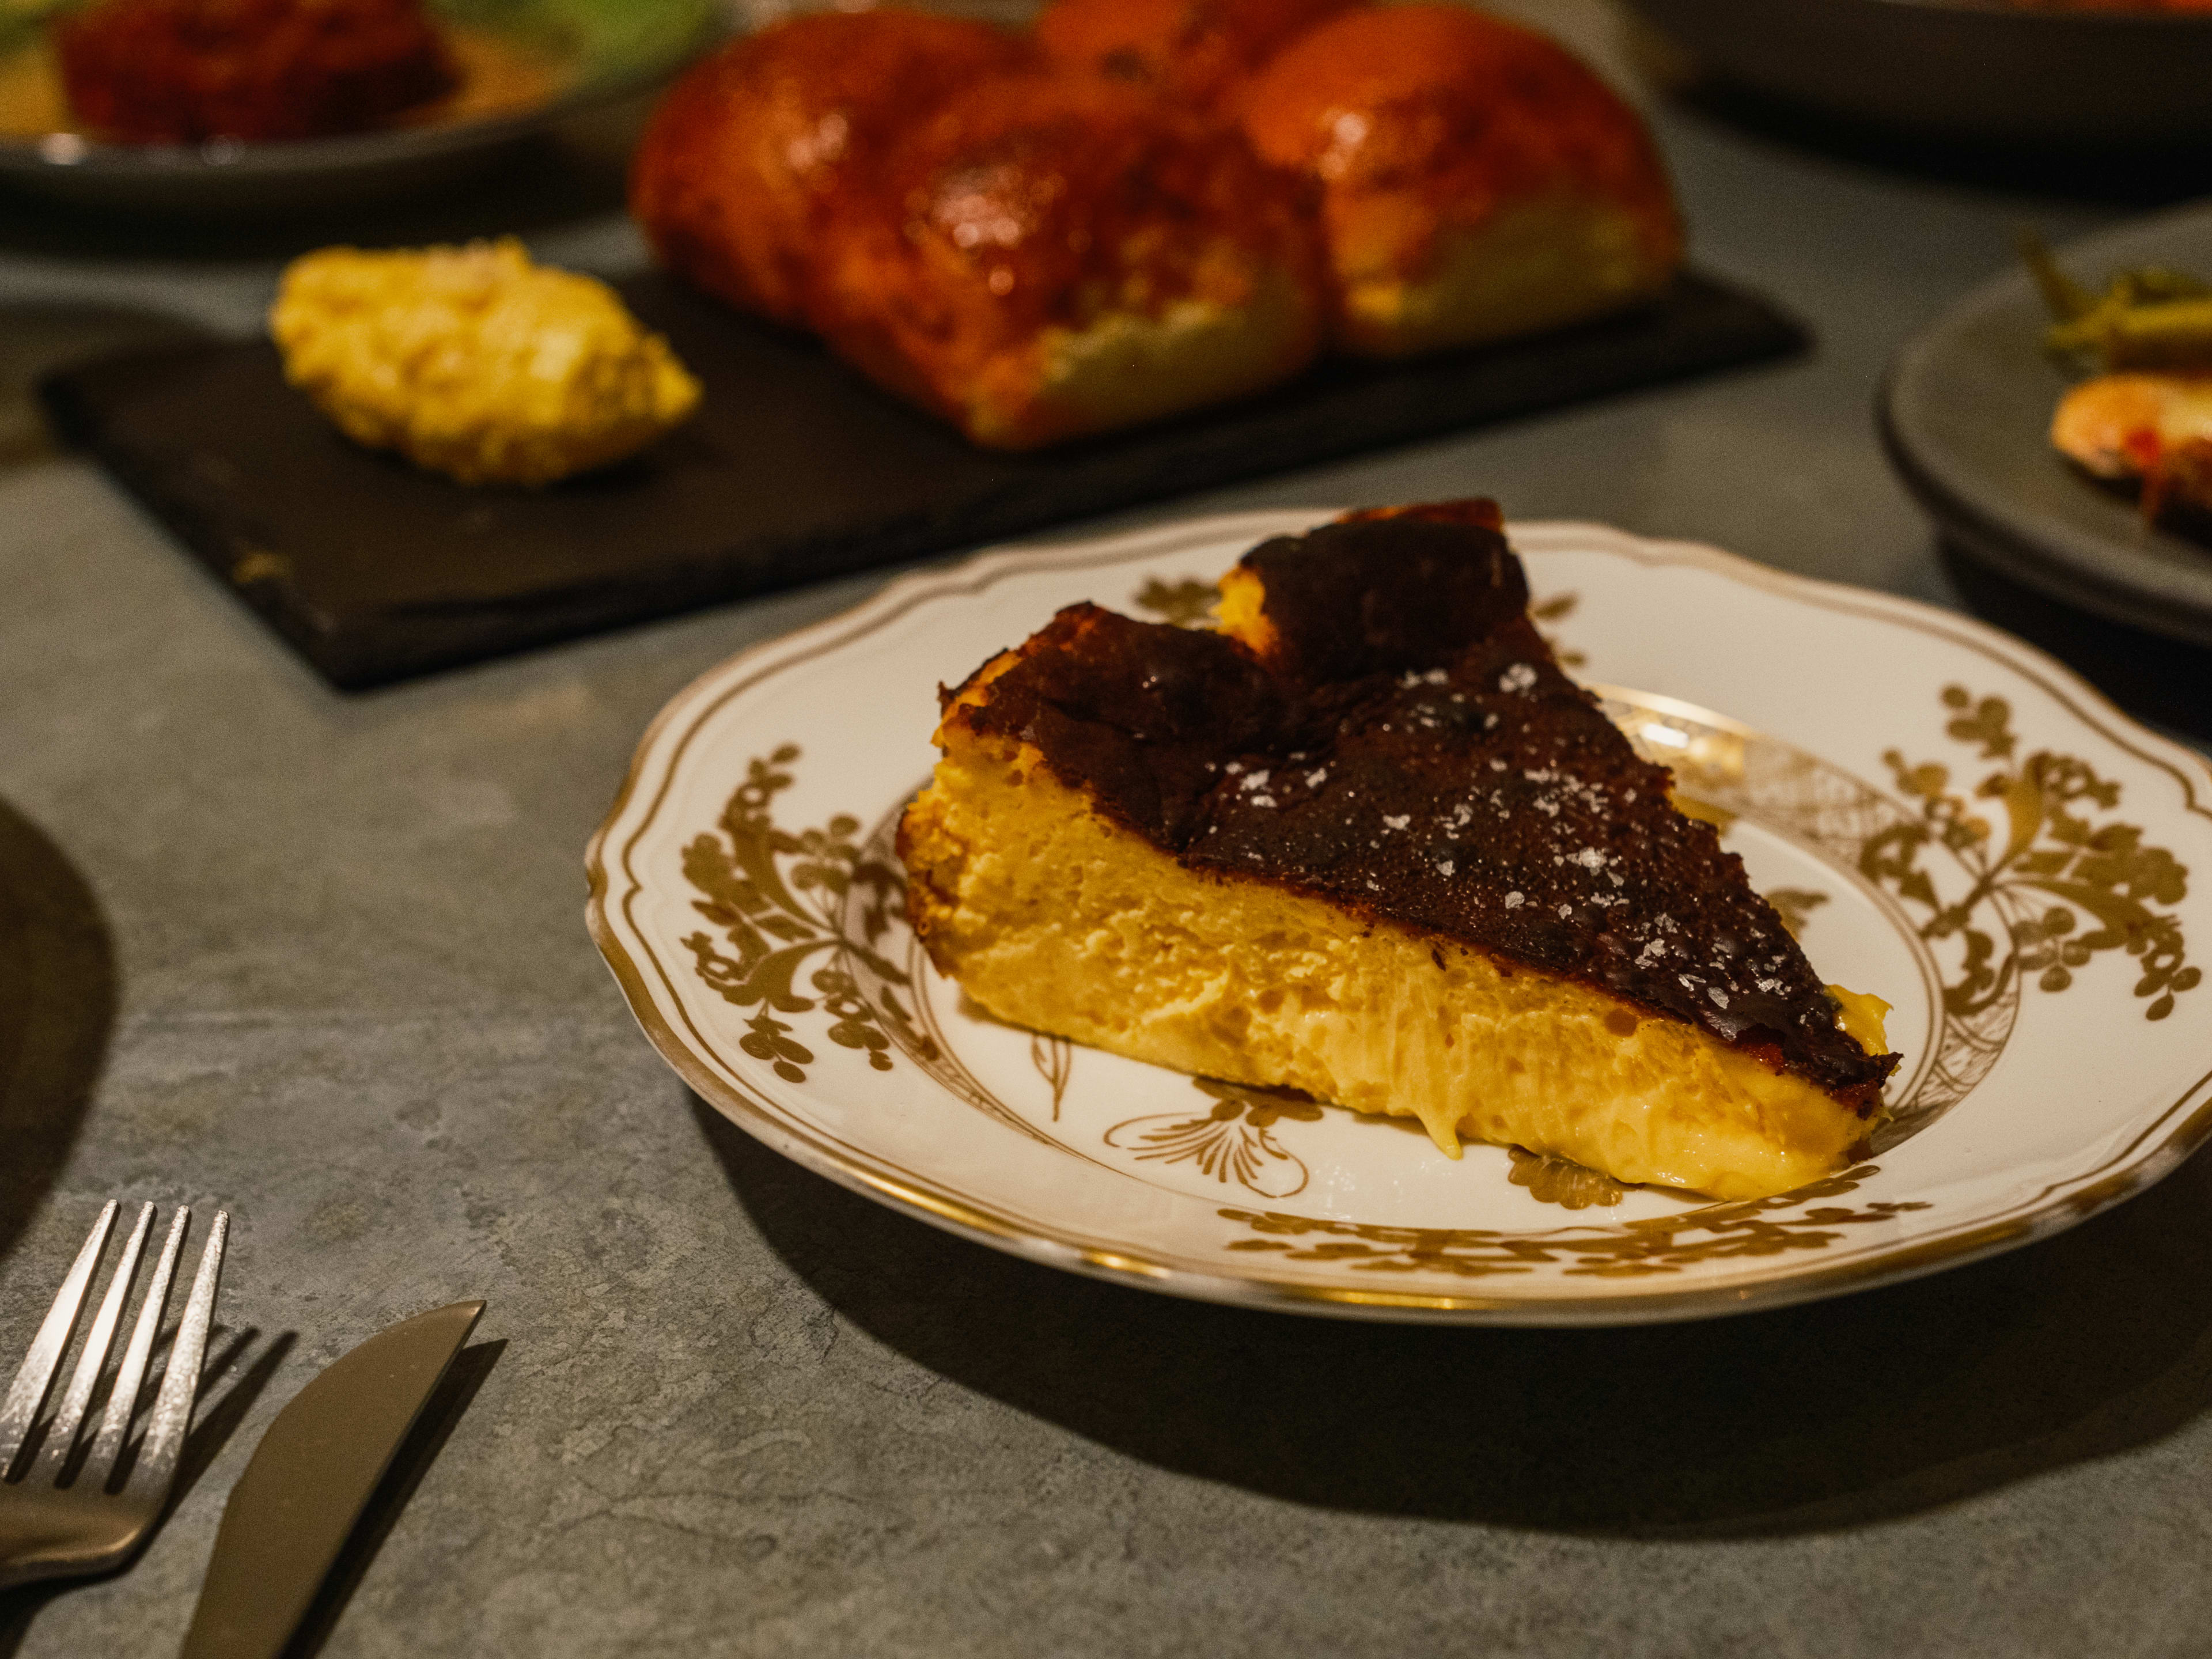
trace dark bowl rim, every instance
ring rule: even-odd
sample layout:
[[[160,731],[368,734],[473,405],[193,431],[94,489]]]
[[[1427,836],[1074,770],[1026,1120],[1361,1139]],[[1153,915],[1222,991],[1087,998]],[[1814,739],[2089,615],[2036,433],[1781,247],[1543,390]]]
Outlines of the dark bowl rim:
[[[2051,0],[2035,4],[2014,3],[2014,0],[1786,0],[1802,9],[1931,15],[1990,21],[1997,27],[2070,32],[2191,33],[2212,31],[2212,9],[2198,12],[2076,8]],[[1747,13],[1770,11],[1778,0],[1747,0],[1741,9]],[[1664,9],[1666,0],[1652,0],[1656,9]]]
[[[404,160],[426,159],[521,137],[551,123],[645,89],[668,77],[726,36],[726,27],[708,8],[699,27],[665,55],[584,79],[537,106],[477,119],[437,126],[387,128],[329,137],[258,143],[213,139],[194,145],[100,143],[59,133],[33,139],[0,138],[0,173],[94,174],[147,178],[268,178],[381,166]]]

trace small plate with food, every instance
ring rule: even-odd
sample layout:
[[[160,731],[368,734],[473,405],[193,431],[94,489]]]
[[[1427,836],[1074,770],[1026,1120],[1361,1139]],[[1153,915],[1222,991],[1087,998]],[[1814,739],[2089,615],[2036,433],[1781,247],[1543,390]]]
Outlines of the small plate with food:
[[[34,0],[0,15],[0,179],[80,204],[182,215],[283,211],[398,194],[459,175],[557,118],[649,85],[704,48],[720,31],[714,0]]]
[[[2058,598],[2122,623],[2197,643],[2212,643],[2212,467],[2198,458],[2212,453],[2212,208],[2198,205],[2143,220],[2077,241],[1982,285],[1903,349],[1891,366],[1876,406],[1886,447],[1905,481],[1962,553]]]
[[[1486,501],[1349,514],[1246,514],[1085,544],[1006,550],[893,583],[858,611],[733,658],[677,696],[651,727],[588,856],[591,928],[647,1036],[684,1081],[742,1127],[814,1170],[922,1219],[1047,1264],[1205,1299],[1361,1317],[1556,1324],[1638,1322],[1777,1305],[1929,1272],[2054,1232],[2156,1180],[2212,1130],[2212,1062],[2189,945],[2212,921],[2190,877],[2212,857],[2212,778],[2201,758],[2133,725],[2064,670],[1991,629],[1910,601],[1785,576],[1712,549],[1577,524],[1504,525]]]
[[[1535,336],[1644,309],[1668,290],[1683,254],[1683,228],[1662,157],[1644,118],[1562,44],[1539,31],[1455,5],[1273,0],[1243,7],[1054,0],[1029,32],[899,9],[801,15],[733,43],[685,75],[656,111],[635,160],[631,209],[662,263],[704,294],[770,322],[810,329],[851,367],[992,450],[1027,451],[1231,402],[1290,382],[1324,356],[1396,362]]]

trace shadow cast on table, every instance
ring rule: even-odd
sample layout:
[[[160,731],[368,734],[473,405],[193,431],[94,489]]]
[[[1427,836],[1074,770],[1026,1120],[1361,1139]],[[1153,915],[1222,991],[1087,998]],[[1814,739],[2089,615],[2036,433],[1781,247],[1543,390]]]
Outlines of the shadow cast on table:
[[[165,1524],[229,1443],[297,1340],[296,1333],[281,1332],[240,1372],[262,1334],[253,1327],[233,1331],[218,1327],[210,1332],[210,1357],[203,1362],[195,1420],[181,1449],[175,1482],[159,1524]],[[49,1602],[91,1580],[62,1579],[38,1583],[0,1594],[0,1659],[13,1659],[40,1613]],[[149,1375],[149,1401],[165,1359],[167,1343],[174,1334],[173,1325],[156,1350]],[[119,1458],[112,1480],[127,1479],[137,1442]],[[97,1413],[101,1401],[95,1396],[92,1408]],[[223,1381],[237,1371],[235,1381]]]
[[[32,822],[0,801],[0,1255],[12,1249],[51,1191],[76,1142],[103,1063],[118,1000],[114,950],[98,899],[64,853]]]
[[[1848,1528],[1911,1514],[2172,1435],[2212,1407],[2212,1159],[2198,1157],[2144,1196],[2054,1240],[1920,1281],[1801,1308],[1686,1324],[1573,1331],[1379,1325],[1208,1306],[1059,1273],[942,1233],[849,1193],[770,1152],[695,1100],[699,1124],[740,1203],[773,1248],[845,1317],[921,1366],[1146,1463],[1277,1498],[1330,1509],[1626,1536],[1754,1536]]]

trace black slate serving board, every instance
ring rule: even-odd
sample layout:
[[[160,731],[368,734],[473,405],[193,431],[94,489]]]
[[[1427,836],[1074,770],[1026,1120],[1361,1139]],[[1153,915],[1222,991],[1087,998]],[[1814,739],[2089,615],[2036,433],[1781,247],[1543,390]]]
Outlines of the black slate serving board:
[[[619,285],[645,323],[664,333],[708,389],[699,416],[634,461],[541,491],[467,488],[349,444],[285,383],[268,343],[195,343],[110,357],[54,373],[40,391],[60,434],[87,449],[337,687],[361,689],[665,614],[953,548],[1245,477],[1802,349],[1806,331],[1763,301],[1692,273],[1640,312],[1537,339],[1389,366],[1328,362],[1289,386],[1236,404],[1136,432],[1021,456],[992,455],[875,390],[805,337],[731,313],[655,273]]]

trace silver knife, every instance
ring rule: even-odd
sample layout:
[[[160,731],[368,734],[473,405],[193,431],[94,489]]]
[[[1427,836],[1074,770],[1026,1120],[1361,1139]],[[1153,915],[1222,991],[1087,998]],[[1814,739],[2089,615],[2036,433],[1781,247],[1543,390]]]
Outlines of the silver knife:
[[[470,1300],[397,1323],[362,1342],[314,1377],[282,1411],[264,1437],[226,1504],[204,1584],[182,1651],[182,1659],[275,1659],[294,1634],[370,1497],[487,1304]]]

